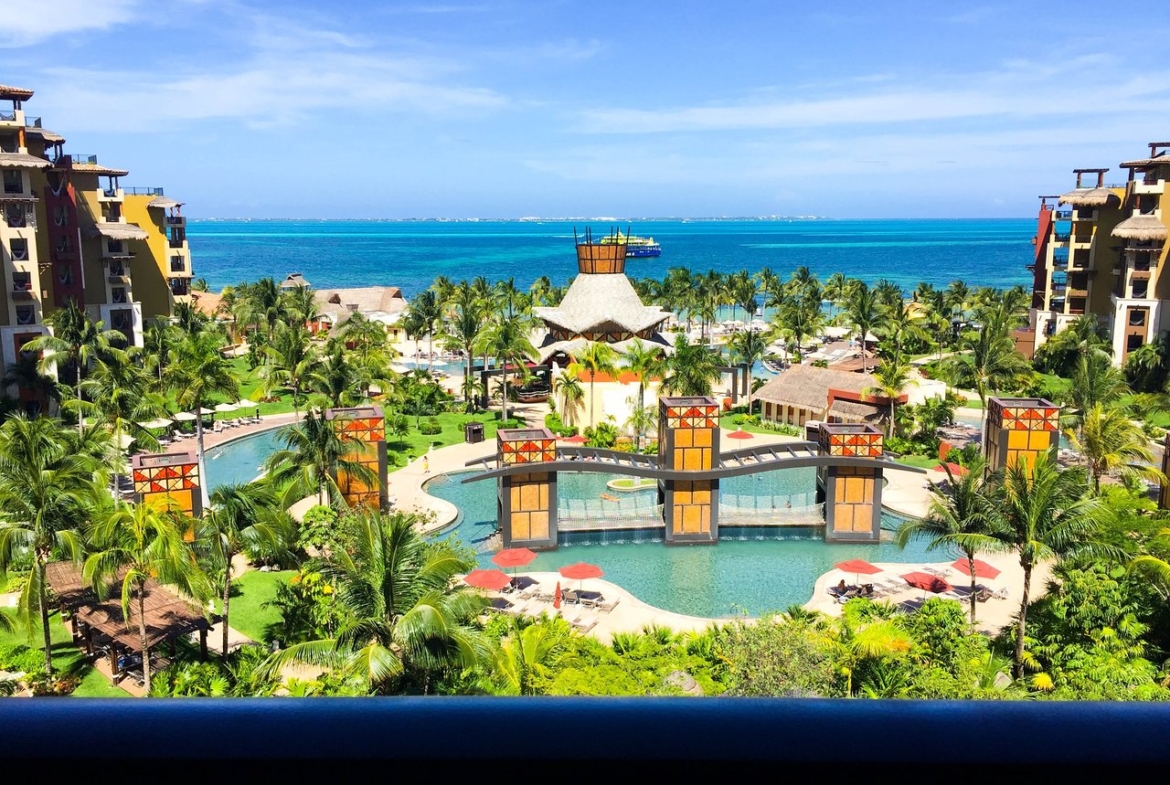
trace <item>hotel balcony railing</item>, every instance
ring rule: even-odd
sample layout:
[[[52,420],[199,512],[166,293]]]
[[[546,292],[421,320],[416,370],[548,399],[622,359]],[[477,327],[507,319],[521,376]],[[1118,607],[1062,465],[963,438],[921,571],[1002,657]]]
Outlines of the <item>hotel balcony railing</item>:
[[[186,223],[186,218],[183,216],[167,216],[166,221],[167,225],[176,226],[184,226]]]
[[[1070,239],[1070,233],[1066,232],[1058,232],[1053,234],[1053,238],[1054,242],[1059,243],[1067,243]]]
[[[14,280],[13,285],[13,292],[31,292],[32,288],[32,284],[31,280]]]
[[[42,128],[42,117],[32,117],[26,116],[25,121],[25,126],[35,128]]]
[[[15,110],[0,110],[0,122],[14,122],[16,119],[16,115]]]
[[[19,146],[14,140],[9,142],[0,143],[0,152],[9,153],[15,153],[19,152]]]
[[[24,194],[23,183],[17,183],[5,182],[3,190],[5,194],[15,195]]]
[[[173,249],[180,249],[184,247],[185,237],[173,237],[169,239],[169,247]]]
[[[12,213],[6,212],[2,214],[5,222],[9,227],[13,228],[36,227],[35,213],[20,211],[22,212]]]
[[[16,316],[17,325],[30,325],[35,323],[35,312],[30,308],[26,309],[17,309]]]
[[[130,187],[123,189],[127,195],[145,196],[164,196],[164,189],[161,187]]]
[[[1060,220],[1071,220],[1073,217],[1073,210],[1058,210],[1054,212],[1054,219],[1059,221]]]
[[[84,154],[71,154],[69,157],[70,161],[75,164],[88,164],[95,165],[98,163],[98,159],[96,155]]]
[[[187,265],[182,261],[172,261],[170,265],[170,272],[178,274],[182,274],[187,272]]]

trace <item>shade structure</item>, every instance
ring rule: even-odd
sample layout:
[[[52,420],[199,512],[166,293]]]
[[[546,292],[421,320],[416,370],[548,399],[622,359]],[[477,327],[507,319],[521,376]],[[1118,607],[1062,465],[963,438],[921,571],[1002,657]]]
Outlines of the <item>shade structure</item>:
[[[910,586],[921,589],[928,592],[937,593],[951,591],[953,587],[945,580],[937,576],[922,572],[913,572],[901,576]]]
[[[987,562],[977,559],[974,562],[974,576],[990,580],[996,578],[1002,571]],[[970,566],[967,559],[963,558],[958,558],[951,566],[963,574],[971,577]]]
[[[258,405],[256,402],[251,400],[247,398],[245,398],[238,401],[234,404],[236,408],[241,409],[254,407]]]
[[[135,423],[143,428],[150,430],[155,429],[165,428],[171,425],[173,421],[171,419],[163,418],[156,418],[149,421]]]
[[[492,562],[501,567],[510,568],[526,566],[536,558],[536,553],[527,548],[511,548],[500,551],[492,557]]]
[[[561,584],[558,580],[556,587],[553,600],[553,608],[557,609],[561,608],[563,597]]]
[[[576,444],[583,444],[587,442],[588,438],[582,435],[578,434],[573,436],[565,437],[561,440]]]
[[[235,403],[223,403],[217,404],[214,408],[214,412],[224,413],[231,412],[235,411],[238,407]]]
[[[572,564],[559,568],[559,572],[564,578],[580,580],[603,577],[604,573],[602,569],[596,565],[582,562]]]
[[[197,415],[189,412],[179,412],[173,415],[173,419],[176,421],[187,422],[197,420]]]
[[[205,407],[200,407],[198,414],[205,416],[215,414],[215,410],[209,409]]]
[[[511,580],[509,576],[500,570],[491,570],[477,569],[465,576],[463,580],[467,584],[474,587],[493,591],[497,591],[508,585]]]
[[[875,566],[867,561],[860,559],[854,559],[835,564],[834,567],[839,570],[856,574],[876,574],[884,571],[883,569]]]
[[[726,437],[734,439],[745,440],[754,438],[752,434],[738,429],[726,435],[728,436]]]

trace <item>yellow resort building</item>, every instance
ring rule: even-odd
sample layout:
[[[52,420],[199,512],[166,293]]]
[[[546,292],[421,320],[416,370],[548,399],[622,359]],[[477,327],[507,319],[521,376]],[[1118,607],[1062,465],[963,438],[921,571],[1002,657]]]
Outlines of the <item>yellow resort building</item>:
[[[1107,182],[1109,169],[1075,169],[1075,188],[1059,196],[1042,196],[1038,218],[1034,262],[1028,267],[1033,273],[1033,294],[1029,328],[1017,335],[1017,343],[1027,356],[1082,315],[1094,316],[1111,336],[1114,363],[1123,365],[1129,353],[1153,340],[1170,327],[1170,277],[1165,274],[1170,217],[1160,208],[1166,180],[1170,175],[1170,142],[1150,143],[1148,156],[1120,163],[1127,174],[1123,182]]]
[[[47,332],[45,318],[71,301],[83,306],[89,317],[125,334],[128,345],[142,346],[144,325],[154,320],[171,318],[176,304],[189,301],[192,269],[181,203],[167,197],[162,188],[123,188],[121,181],[128,171],[99,163],[96,155],[66,153],[64,137],[47,129],[41,118],[27,116],[24,108],[34,91],[0,84],[0,173],[4,182],[0,198],[0,251],[6,295],[0,305],[0,353],[5,369],[20,359],[26,341]]]

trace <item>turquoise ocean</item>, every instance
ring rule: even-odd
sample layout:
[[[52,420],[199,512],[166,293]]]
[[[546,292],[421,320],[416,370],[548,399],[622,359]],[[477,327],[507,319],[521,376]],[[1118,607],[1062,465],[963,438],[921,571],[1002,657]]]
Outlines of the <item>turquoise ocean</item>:
[[[206,279],[212,289],[269,276],[282,279],[290,272],[301,272],[316,289],[389,284],[402,287],[408,297],[427,287],[440,274],[456,280],[483,275],[491,281],[511,278],[523,289],[544,274],[559,286],[576,273],[573,235],[590,227],[595,235],[631,225],[634,235],[651,236],[663,246],[660,258],[630,260],[626,271],[633,277],[662,277],[670,267],[731,272],[769,267],[783,277],[802,264],[823,279],[835,272],[872,282],[885,278],[909,290],[922,280],[941,287],[958,278],[973,286],[1007,286],[1030,283],[1025,267],[1031,260],[1035,219],[885,220],[762,220],[496,221],[191,220],[188,231],[195,275]]]

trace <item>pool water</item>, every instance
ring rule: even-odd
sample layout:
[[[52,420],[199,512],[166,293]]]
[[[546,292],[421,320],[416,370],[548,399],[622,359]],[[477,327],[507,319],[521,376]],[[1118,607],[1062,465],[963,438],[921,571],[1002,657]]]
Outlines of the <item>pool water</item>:
[[[223,485],[253,482],[263,471],[263,463],[269,455],[282,447],[279,437],[280,428],[274,428],[221,445],[207,449],[205,455],[207,478],[207,487],[210,492]]]
[[[528,569],[549,572],[580,560],[600,565],[608,579],[653,606],[682,614],[717,618],[745,614],[753,616],[809,601],[816,578],[844,559],[861,558],[874,562],[912,562],[952,560],[956,555],[943,551],[925,552],[925,542],[912,542],[904,551],[885,539],[879,544],[825,544],[819,527],[787,527],[783,529],[736,529],[736,535],[754,539],[723,539],[715,546],[665,546],[661,540],[633,542],[629,532],[611,532],[612,541],[562,545],[555,551],[540,553]],[[463,513],[462,519],[440,535],[454,537],[476,549],[482,566],[490,566],[496,522],[496,482],[490,481],[462,484],[469,471],[438,476],[427,484],[428,493],[454,503]],[[751,476],[725,480],[723,493],[748,487],[777,496],[810,491],[813,469],[787,469]],[[613,475],[561,473],[558,478],[558,493],[562,498],[578,493],[592,493],[594,477],[603,485]],[[884,514],[883,527],[892,530],[902,521],[894,515]]]

